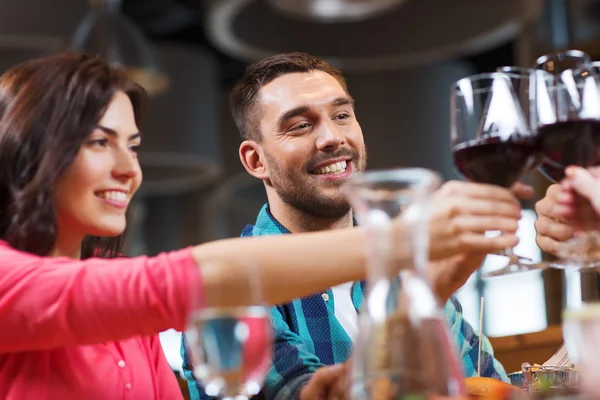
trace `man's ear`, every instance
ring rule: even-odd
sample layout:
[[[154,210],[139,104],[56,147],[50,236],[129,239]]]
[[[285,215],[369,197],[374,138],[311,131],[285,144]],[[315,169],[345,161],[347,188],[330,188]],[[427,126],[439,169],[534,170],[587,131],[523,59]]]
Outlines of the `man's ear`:
[[[249,174],[259,179],[264,180],[269,179],[268,170],[264,162],[264,155],[262,151],[262,147],[256,142],[252,140],[245,140],[240,144],[239,151],[240,159],[244,167]]]

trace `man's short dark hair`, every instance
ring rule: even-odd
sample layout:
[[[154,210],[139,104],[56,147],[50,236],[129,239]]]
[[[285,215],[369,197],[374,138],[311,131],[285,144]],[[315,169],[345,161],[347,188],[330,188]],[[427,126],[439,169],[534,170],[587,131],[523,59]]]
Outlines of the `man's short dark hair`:
[[[259,91],[265,85],[284,74],[322,71],[332,76],[339,82],[343,89],[347,92],[347,84],[341,72],[326,62],[307,53],[296,52],[291,53],[275,55],[256,62],[247,68],[241,80],[235,86],[230,96],[230,105],[233,117],[240,133],[242,140],[250,139],[260,142],[261,138],[259,119],[260,119],[260,108],[257,103]]]

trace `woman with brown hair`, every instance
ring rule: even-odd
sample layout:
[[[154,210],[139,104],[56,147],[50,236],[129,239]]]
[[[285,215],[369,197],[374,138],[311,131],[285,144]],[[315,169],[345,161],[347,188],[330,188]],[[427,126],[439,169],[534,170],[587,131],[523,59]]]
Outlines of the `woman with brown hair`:
[[[228,239],[149,257],[119,258],[129,202],[142,182],[142,173],[135,153],[143,137],[138,129],[146,98],[144,90],[127,80],[123,72],[85,55],[61,54],[20,64],[0,77],[0,399],[180,399],[180,390],[162,352],[157,334],[169,328],[184,330],[188,313],[198,306],[244,305],[248,296],[243,273],[235,273],[239,256],[257,267],[265,300],[274,305],[342,283],[364,278],[364,252],[360,229],[248,239]],[[490,239],[466,230],[459,235],[444,229],[432,232],[436,258],[461,252],[466,242],[472,250],[495,251],[516,244],[513,233]],[[394,232],[402,237],[402,221],[393,221]],[[506,208],[515,207],[514,199],[505,197]],[[229,296],[214,296],[225,289]],[[452,216],[441,222],[449,226]]]

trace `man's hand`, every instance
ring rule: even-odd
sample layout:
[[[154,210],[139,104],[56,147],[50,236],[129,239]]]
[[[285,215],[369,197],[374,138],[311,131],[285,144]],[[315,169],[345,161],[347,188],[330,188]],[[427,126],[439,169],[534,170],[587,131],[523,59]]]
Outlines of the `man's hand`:
[[[455,214],[455,222],[458,226],[465,225],[460,219],[471,219],[471,226],[476,226],[478,217],[480,226],[477,230],[466,231],[473,242],[466,241],[463,246],[464,251],[446,258],[430,262],[429,275],[434,291],[443,303],[455,292],[464,285],[473,272],[480,267],[491,248],[486,251],[485,247],[478,247],[470,248],[470,243],[484,244],[482,226],[487,226],[488,218],[499,218],[506,221],[506,225],[515,229],[512,233],[516,232],[520,210],[515,198],[511,198],[510,193],[519,198],[524,199],[533,197],[533,188],[518,182],[510,191],[502,189],[498,192],[491,190],[487,192],[487,184],[480,187],[474,187],[472,183],[467,185],[472,188],[472,192],[467,191],[467,187],[452,187],[455,183],[448,189],[449,182],[445,187],[446,191],[438,201],[451,200],[460,211]],[[492,205],[497,204],[501,207],[496,214],[486,218],[485,213],[477,214],[469,214],[468,205],[478,203],[480,197],[484,202],[485,196],[489,196]],[[469,193],[476,193],[473,199],[465,199],[465,195]],[[491,240],[487,243],[491,246],[500,246]],[[480,241],[475,242],[475,235],[479,235]],[[479,209],[484,210],[483,205],[476,205]],[[442,223],[433,219],[432,224]],[[496,226],[488,229],[493,230],[500,229]],[[458,196],[456,192],[464,194]],[[456,204],[463,204],[457,207]],[[497,249],[504,249],[504,246]],[[498,199],[493,199],[496,195]]]
[[[456,181],[451,181],[444,184],[433,196],[431,207],[430,230],[430,260],[436,261],[466,253],[494,253],[506,248],[515,246],[518,242],[516,235],[521,209],[519,202],[511,191],[498,186]],[[501,235],[494,237],[485,237],[485,231],[502,231]],[[524,185],[520,185],[514,190],[525,196],[528,191]]]
[[[488,253],[464,253],[441,260],[429,262],[429,278],[434,291],[443,305],[451,295],[455,293],[458,289],[464,285],[474,271],[478,269],[482,264],[487,254]]]
[[[335,365],[322,367],[317,370],[306,385],[301,389],[300,396],[300,400],[344,400],[348,399],[347,371],[347,364],[337,364]]]
[[[514,196],[518,198],[523,200],[532,198],[534,194],[534,190],[532,186],[524,184],[520,182],[518,182],[510,189]]]
[[[564,217],[564,213],[561,213],[561,209],[559,201],[562,192],[560,184],[554,184],[548,187],[545,197],[537,202],[535,206],[535,210],[537,214],[537,218],[535,222],[536,236],[536,243],[542,250],[551,254],[557,254],[560,245],[573,237],[574,232],[573,228]]]

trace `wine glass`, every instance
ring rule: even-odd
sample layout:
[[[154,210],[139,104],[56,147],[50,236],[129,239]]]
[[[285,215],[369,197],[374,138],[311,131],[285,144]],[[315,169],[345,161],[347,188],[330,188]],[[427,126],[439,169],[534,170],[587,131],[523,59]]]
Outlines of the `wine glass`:
[[[259,393],[267,373],[271,365],[272,349],[272,335],[268,309],[262,303],[258,271],[250,266],[246,261],[240,260],[230,265],[212,265],[211,268],[227,268],[231,273],[239,276],[238,287],[232,286],[225,290],[207,295],[207,304],[220,304],[220,307],[206,307],[192,313],[185,334],[192,360],[194,377],[202,384],[207,395],[224,399],[246,400]],[[244,306],[228,304],[227,293],[233,292],[240,293],[249,293]],[[206,266],[215,261],[205,261]]]
[[[538,68],[549,70],[548,63],[551,67],[556,79],[553,85],[547,88],[546,96],[549,100],[548,106],[538,110],[537,126],[537,135],[544,158],[539,170],[552,181],[561,181],[564,177],[564,169],[570,165],[585,167],[597,165],[600,161],[600,82],[595,68],[581,52],[573,51],[578,58],[565,64],[559,64],[567,57],[547,56],[538,59]],[[561,245],[557,255],[567,264],[557,263],[553,267],[564,267],[573,263],[590,267],[596,267],[600,261],[600,233],[591,227],[596,218],[588,202],[576,195],[579,220],[586,226],[583,234],[568,241]],[[575,67],[562,69],[563,66],[571,67],[573,63]]]
[[[495,72],[476,75],[461,79],[452,86],[451,99],[451,141],[454,163],[458,171],[467,179],[474,182],[498,185],[508,189],[533,168],[538,157],[535,139],[524,114],[509,77],[504,73]],[[507,265],[498,270],[487,273],[483,277],[498,276],[516,272],[524,272],[543,268],[542,264],[528,263],[513,253],[512,249],[506,249],[503,255],[509,257]]]
[[[570,69],[576,69],[584,65],[590,64],[592,62],[590,56],[586,53],[582,51],[573,49],[566,49],[568,50],[557,51],[540,56],[536,61],[536,68],[542,70],[546,71],[554,75],[556,75],[565,70]]]
[[[520,104],[526,121],[531,132],[535,137],[538,126],[538,117],[540,113],[539,107],[547,109],[549,100],[537,97],[539,93],[542,96],[548,93],[548,87],[554,85],[554,76],[550,73],[544,70],[524,67],[512,66],[501,66],[495,71],[505,74],[508,78]],[[537,158],[533,164],[532,162],[531,170],[526,172],[525,176],[540,166],[544,158],[543,153],[540,151],[535,154]]]
[[[597,383],[600,378],[600,359],[597,354],[600,354],[600,303],[595,302],[591,303],[585,303],[580,307],[572,309],[565,309],[563,312],[563,334],[565,343],[569,356],[575,365],[579,374],[580,383],[579,388],[583,398],[598,398],[600,391]]]
[[[563,72],[571,70],[589,69],[592,64],[591,59],[587,54],[578,50],[566,50],[548,54],[540,57],[536,61],[536,68],[550,73],[555,76],[559,82]],[[558,162],[552,157],[544,157],[539,167],[539,171],[549,180],[554,183],[559,182],[565,177],[564,172],[565,166]],[[561,90],[551,89],[547,91],[547,97],[551,100],[553,105],[548,118],[552,122],[552,114],[565,111],[564,102],[565,99],[560,97],[562,96]],[[543,91],[539,91],[541,96]],[[543,109],[548,110],[547,106]],[[537,125],[534,129],[538,129]],[[542,115],[542,121],[544,120]]]

